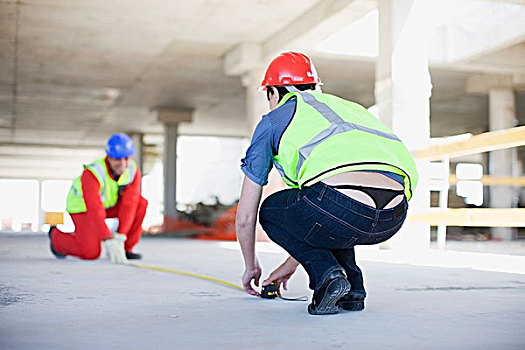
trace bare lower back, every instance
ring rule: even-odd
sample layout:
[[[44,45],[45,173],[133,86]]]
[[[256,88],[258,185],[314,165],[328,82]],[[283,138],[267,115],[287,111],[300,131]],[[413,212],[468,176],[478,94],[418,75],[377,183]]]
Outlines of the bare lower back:
[[[352,185],[401,190],[404,188],[402,184],[378,172],[361,172],[357,171],[355,172],[348,172],[335,175],[323,180],[324,183],[330,186],[351,184]],[[373,207],[377,207],[370,196],[358,190],[346,189],[336,189],[349,197]],[[403,196],[399,195],[393,199],[390,203],[386,205],[384,209],[392,208],[398,204],[403,200]]]

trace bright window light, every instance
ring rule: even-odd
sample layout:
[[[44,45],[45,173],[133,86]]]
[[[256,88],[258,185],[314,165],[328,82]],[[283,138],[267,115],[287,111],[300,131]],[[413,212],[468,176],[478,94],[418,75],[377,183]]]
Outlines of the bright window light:
[[[459,180],[456,185],[456,194],[459,196],[464,197],[465,203],[473,205],[480,206],[483,204],[483,183],[480,181],[474,181],[483,178],[483,167],[481,164],[471,163],[458,163],[456,166],[456,176]]]
[[[44,212],[64,212],[66,209],[66,205],[67,195],[71,186],[72,181],[68,180],[46,180],[42,182],[42,194],[41,207]]]
[[[483,167],[481,164],[467,163],[458,163],[456,166],[456,177],[461,180],[478,180],[482,178],[483,174]]]
[[[180,136],[177,145],[177,187],[176,191],[177,203],[182,204],[193,204],[201,202],[205,204],[215,204],[217,200],[224,204],[232,204],[238,199],[243,175],[240,169],[240,159],[244,156],[242,152],[245,140],[240,138],[222,137]]]
[[[468,204],[479,206],[483,205],[483,185],[481,181],[473,181],[463,180],[457,182],[456,187],[456,194],[461,197],[464,197],[465,203]]]
[[[11,231],[33,231],[37,230],[39,213],[38,203],[39,195],[39,184],[37,180],[7,179],[0,179],[0,215],[1,229]]]

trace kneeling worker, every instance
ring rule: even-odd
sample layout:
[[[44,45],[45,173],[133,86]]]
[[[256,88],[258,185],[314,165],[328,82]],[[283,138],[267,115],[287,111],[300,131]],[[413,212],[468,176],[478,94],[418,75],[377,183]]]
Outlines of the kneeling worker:
[[[132,252],[133,248],[140,240],[142,233],[142,223],[146,212],[147,202],[141,195],[141,172],[131,157],[135,152],[135,147],[130,137],[122,133],[111,135],[105,148],[107,156],[84,166],[84,171],[73,183],[67,198],[67,209],[75,225],[75,233],[64,233],[52,225],[49,232],[51,252],[58,258],[65,258],[66,254],[85,259],[97,259],[100,255],[102,242],[111,261],[117,263],[126,263],[128,259],[140,259],[142,255]],[[105,223],[105,218],[119,218],[119,226],[114,236]]]
[[[275,282],[278,295],[300,263],[309,275],[310,287],[314,292],[308,312],[314,315],[338,313],[339,309],[358,311],[363,309],[366,295],[362,272],[356,263],[354,246],[376,244],[387,240],[399,231],[406,217],[408,202],[415,188],[418,176],[414,160],[399,138],[361,105],[319,91],[320,80],[310,59],[305,54],[288,52],[271,61],[261,86],[266,92],[271,112],[263,117],[256,129],[241,167],[245,175],[237,212],[236,229],[245,263],[245,271],[242,279],[244,290],[253,295],[260,295],[252,286],[252,280],[258,287],[261,270],[255,251],[255,226],[257,217],[268,236],[291,255],[284,263],[271,273],[262,285]],[[265,199],[258,211],[262,188],[266,183],[272,164],[279,171],[283,179],[291,188],[274,193]]]

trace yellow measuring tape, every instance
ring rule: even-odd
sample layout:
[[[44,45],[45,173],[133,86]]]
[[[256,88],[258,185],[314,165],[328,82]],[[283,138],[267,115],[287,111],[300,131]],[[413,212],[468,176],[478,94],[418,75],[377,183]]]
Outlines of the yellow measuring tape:
[[[127,264],[130,266],[143,269],[165,272],[182,275],[189,276],[206,280],[221,284],[230,287],[238,289],[244,291],[242,287],[229,282],[208,276],[184,271],[181,270],[165,268],[147,265],[137,264]]]

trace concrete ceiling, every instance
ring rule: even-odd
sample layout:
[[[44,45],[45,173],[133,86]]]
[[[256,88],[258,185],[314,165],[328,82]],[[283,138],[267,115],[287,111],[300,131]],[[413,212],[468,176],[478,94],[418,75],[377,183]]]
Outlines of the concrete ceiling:
[[[225,75],[224,58],[230,51],[243,42],[259,44],[265,59],[284,49],[294,48],[307,51],[313,58],[325,84],[325,90],[369,106],[373,104],[375,59],[326,54],[315,50],[314,46],[329,35],[361,17],[377,6],[374,0],[242,0],[142,1],[0,0],[0,163],[0,177],[35,176],[20,164],[32,156],[43,158],[41,150],[58,162],[68,162],[73,156],[87,160],[98,151],[112,132],[139,132],[148,135],[162,135],[162,127],[150,110],[161,107],[192,110],[196,114],[195,121],[208,121],[208,128],[197,124],[180,129],[187,134],[217,133],[222,135],[249,136],[251,129],[244,118],[245,92],[240,76]],[[481,73],[525,74],[525,35],[505,39],[453,62],[435,63],[431,68],[434,88],[432,102],[432,136],[450,135],[469,131],[480,132],[487,129],[487,96],[466,94],[465,83],[469,75]],[[499,1],[493,4],[521,6],[523,1]],[[524,95],[520,91],[517,106],[523,106]],[[224,127],[209,129],[210,121]],[[68,155],[61,154],[59,149],[68,147]],[[63,165],[56,163],[46,168],[57,168]],[[41,162],[40,167],[45,170],[47,162]]]

